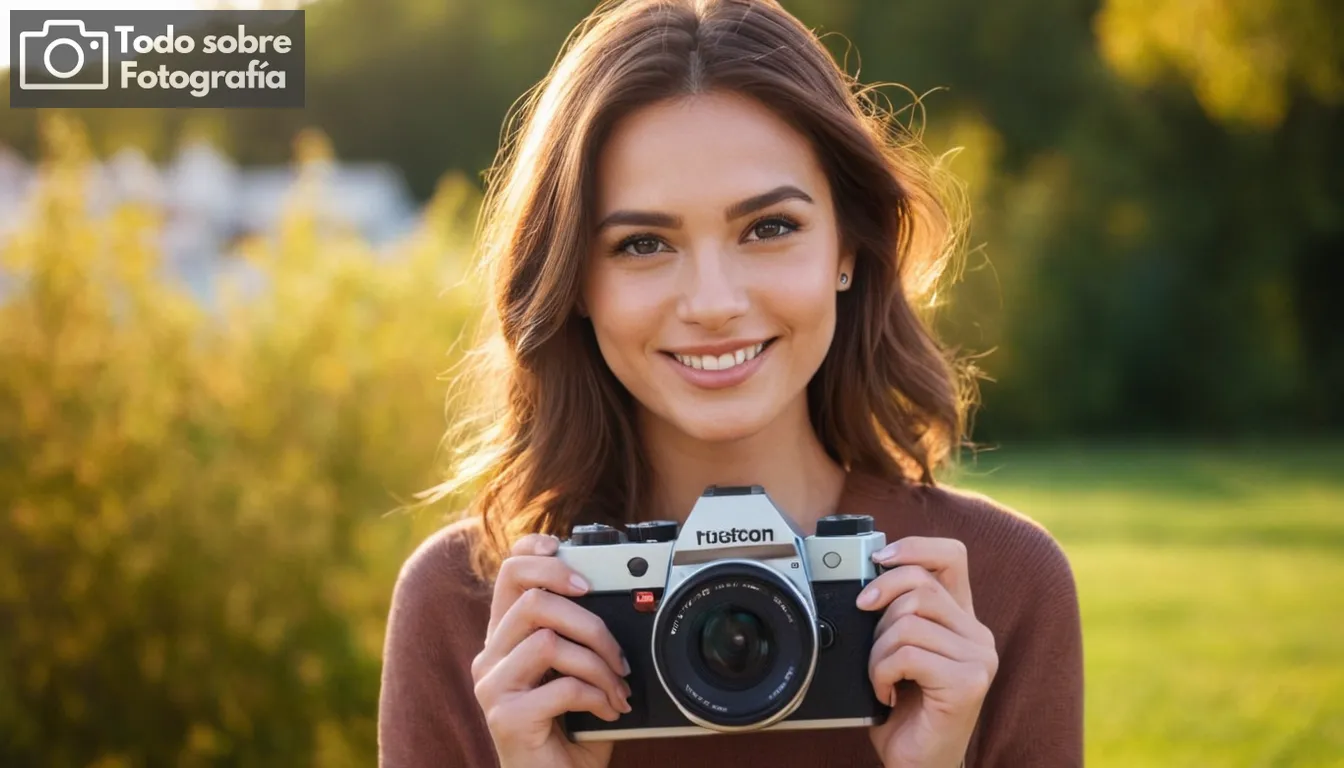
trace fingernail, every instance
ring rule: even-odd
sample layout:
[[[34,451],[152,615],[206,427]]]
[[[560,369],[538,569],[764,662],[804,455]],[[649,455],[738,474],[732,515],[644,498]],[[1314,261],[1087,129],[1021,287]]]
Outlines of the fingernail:
[[[577,574],[573,574],[570,578],[571,585],[577,590],[581,592],[586,592],[590,589],[588,582],[583,578]]]
[[[870,607],[876,603],[878,596],[878,590],[874,587],[870,586],[861,592],[857,600],[858,607],[863,608]]]
[[[627,658],[622,654],[621,660],[623,669],[622,676],[624,677],[630,675],[632,671]]]
[[[623,692],[623,699],[628,699],[632,695],[632,691],[629,685],[625,681],[621,681],[621,684]]]
[[[872,559],[879,561],[889,560],[895,556],[898,550],[898,542],[892,542],[874,554]]]
[[[896,708],[897,696],[897,690],[894,684],[891,688],[888,699],[888,706],[892,708]]]
[[[560,543],[556,537],[552,536],[548,536],[540,542],[540,549],[543,554],[551,554],[557,551]]]

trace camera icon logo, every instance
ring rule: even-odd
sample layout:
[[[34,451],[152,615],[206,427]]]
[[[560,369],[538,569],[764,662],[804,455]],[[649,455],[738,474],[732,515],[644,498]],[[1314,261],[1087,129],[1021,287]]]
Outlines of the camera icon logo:
[[[42,32],[28,31],[20,33],[19,50],[19,85],[21,90],[106,90],[109,86],[109,48],[107,32],[87,31],[82,20],[53,20],[44,21]],[[73,66],[68,65],[70,53],[73,50]],[[53,55],[60,57],[53,62]]]

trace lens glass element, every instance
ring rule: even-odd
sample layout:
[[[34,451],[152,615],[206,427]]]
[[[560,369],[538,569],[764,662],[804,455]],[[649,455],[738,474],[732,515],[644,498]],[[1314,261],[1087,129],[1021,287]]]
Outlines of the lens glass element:
[[[776,646],[769,625],[750,610],[739,605],[729,603],[718,606],[703,617],[699,634],[701,660],[708,672],[719,679],[714,682],[729,688],[754,685],[760,682],[769,670],[774,659]]]

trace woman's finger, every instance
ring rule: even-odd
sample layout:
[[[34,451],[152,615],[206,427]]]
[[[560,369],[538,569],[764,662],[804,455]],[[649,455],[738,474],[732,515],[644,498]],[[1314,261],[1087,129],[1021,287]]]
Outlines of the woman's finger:
[[[523,591],[534,585],[523,584],[515,577],[514,570],[520,566],[516,561],[527,559],[549,559],[558,549],[559,541],[556,537],[542,534],[527,534],[512,545],[510,556],[504,560],[496,577],[491,606],[488,630],[492,630],[503,615]]]
[[[937,623],[960,635],[978,643],[994,644],[992,633],[959,605],[943,586],[925,571],[922,575],[903,576],[893,591],[904,590],[894,599],[889,602],[874,632],[878,636],[904,615],[915,615]],[[924,570],[917,566],[905,566],[911,569]],[[908,582],[914,584],[908,589],[904,588]]]
[[[631,692],[628,686],[594,651],[563,638],[551,629],[543,628],[534,632],[519,644],[514,651],[502,659],[476,684],[476,695],[479,701],[495,701],[509,694],[530,690],[538,686],[544,676],[552,669],[563,676],[575,677],[606,692],[613,709],[622,712],[631,711],[627,700]]]
[[[870,680],[876,697],[895,707],[896,685],[900,680],[911,680],[918,684],[926,697],[950,703],[958,703],[971,700],[983,700],[993,678],[987,666],[973,662],[959,662],[915,645],[902,645],[890,654],[876,661],[870,668]]]
[[[533,690],[511,696],[484,711],[489,731],[496,738],[504,734],[530,734],[549,731],[553,720],[567,712],[588,712],[608,722],[613,722],[619,718],[619,713],[612,707],[605,694],[598,688],[573,677],[560,677]]]
[[[546,556],[553,555],[558,549],[559,539],[548,534],[532,533],[524,536],[514,543],[511,549],[511,556],[518,556],[531,555]]]
[[[591,586],[568,565],[555,557],[543,556],[515,556],[504,560],[501,564],[492,599],[491,619],[486,632],[493,631],[502,617],[517,600],[529,589],[541,588],[557,594],[575,596],[585,594]]]
[[[919,647],[956,661],[970,661],[983,660],[986,656],[985,649],[966,637],[958,634],[939,624],[913,614],[908,614],[897,619],[877,635],[869,655],[873,663],[890,655],[901,646],[908,645]]]
[[[974,615],[966,545],[959,540],[947,538],[910,536],[901,539],[874,553],[873,561],[891,569],[904,565],[918,565],[929,571],[947,590],[962,608]]]
[[[900,566],[880,575],[861,592],[856,603],[861,610],[885,610],[884,618],[892,613],[892,606],[899,601],[902,607],[900,612],[914,612],[943,624],[956,631],[972,631],[971,626],[976,623],[973,616],[963,609],[935,576],[921,566]]]
[[[568,639],[592,650],[619,676],[627,675],[629,670],[621,648],[600,618],[567,598],[539,589],[529,589],[521,595],[500,621],[493,632],[487,635],[485,646],[480,657],[485,667],[490,668],[538,629],[549,628]]]

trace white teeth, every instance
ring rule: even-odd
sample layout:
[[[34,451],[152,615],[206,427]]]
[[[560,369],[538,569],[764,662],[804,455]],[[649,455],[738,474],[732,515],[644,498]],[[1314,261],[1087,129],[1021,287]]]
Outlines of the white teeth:
[[[682,364],[695,369],[712,370],[725,370],[742,364],[755,358],[764,349],[764,344],[762,343],[717,356],[709,355],[686,355],[674,354],[675,358]]]

